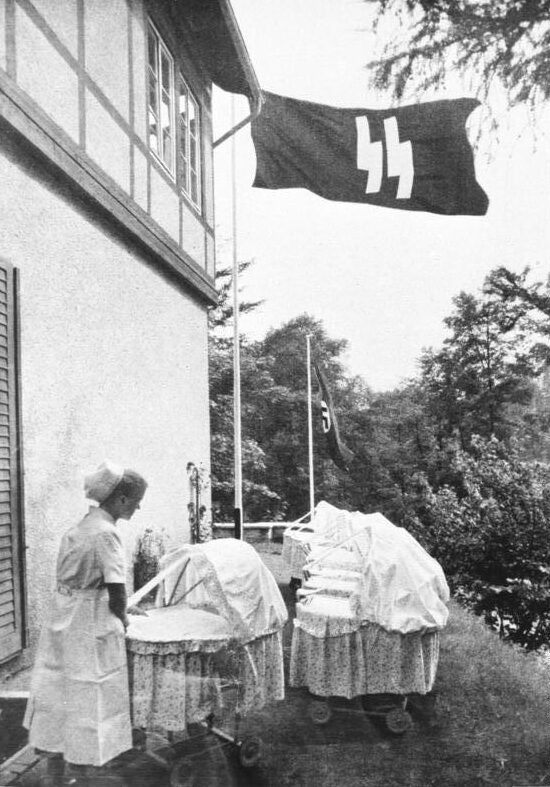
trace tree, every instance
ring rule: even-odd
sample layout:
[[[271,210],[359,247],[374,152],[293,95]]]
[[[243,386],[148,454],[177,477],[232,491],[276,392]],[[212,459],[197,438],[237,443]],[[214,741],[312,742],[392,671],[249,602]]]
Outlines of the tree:
[[[532,364],[539,376],[528,411],[521,413],[524,427],[518,439],[526,456],[550,463],[550,292],[550,279],[545,282],[532,280],[531,271],[527,265],[520,274],[513,272],[502,266],[493,270],[486,278],[483,291],[490,297],[500,299],[505,308],[516,311],[518,323],[529,340],[529,351]]]
[[[306,335],[311,335],[312,353],[325,368],[334,398],[338,416],[342,415],[341,405],[346,376],[340,356],[347,346],[346,341],[329,338],[321,321],[307,314],[303,314],[268,332],[265,338],[256,344],[255,352],[269,367],[274,386],[270,392],[266,391],[258,398],[252,388],[248,393],[248,397],[255,397],[255,413],[253,421],[256,436],[266,453],[270,482],[288,505],[288,519],[296,519],[307,512],[309,503],[308,416]],[[321,429],[321,419],[316,417],[314,421],[314,475],[316,500],[325,499],[336,504],[343,501],[339,495],[341,472],[334,467],[326,452],[324,436]],[[319,409],[316,387],[313,387],[314,405],[317,413]]]
[[[517,315],[516,322],[520,322],[533,338],[531,349],[533,359],[545,366],[550,362],[550,348],[547,343],[550,339],[550,279],[545,283],[538,281],[530,281],[530,267],[526,266],[521,273],[515,273],[502,266],[490,272],[486,278],[484,285],[484,292],[490,297],[498,299]]]
[[[374,69],[374,85],[380,88],[391,88],[397,98],[401,98],[412,75],[421,74],[417,87],[417,94],[442,84],[450,70],[479,75],[479,97],[486,98],[494,82],[502,83],[507,92],[510,104],[524,104],[533,107],[550,97],[550,0],[376,0],[382,18],[396,14],[405,19],[409,32],[404,43],[393,40],[380,59],[370,64]]]
[[[537,373],[524,333],[518,327],[518,310],[512,305],[495,298],[480,299],[463,292],[453,299],[455,310],[444,321],[450,332],[439,351],[426,350],[421,358],[422,380],[428,406],[436,421],[439,442],[457,433],[463,448],[467,448],[473,434],[506,438],[513,432],[514,422],[510,405],[528,405],[533,394],[533,378]]]
[[[422,390],[416,381],[409,381],[405,386],[396,390],[380,393],[375,396],[368,394],[368,399],[358,406],[362,399],[352,398],[347,413],[347,441],[356,456],[348,475],[341,480],[353,508],[366,512],[380,511],[397,524],[403,524],[407,517],[407,497],[415,483],[417,474],[423,472],[428,473],[435,464],[435,452],[436,446],[432,423],[424,405]]]

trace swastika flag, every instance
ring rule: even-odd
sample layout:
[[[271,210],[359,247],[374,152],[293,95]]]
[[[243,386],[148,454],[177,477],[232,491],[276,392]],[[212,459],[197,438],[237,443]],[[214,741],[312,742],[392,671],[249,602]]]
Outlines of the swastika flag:
[[[331,395],[328,389],[324,376],[315,361],[313,364],[321,392],[321,403],[322,425],[323,431],[326,436],[329,454],[337,466],[344,470],[348,470],[348,466],[354,457],[353,453],[341,440]]]
[[[252,123],[252,135],[257,157],[257,169],[253,186],[268,189],[305,188],[327,199],[371,204],[380,206],[450,215],[484,215],[488,207],[487,195],[476,181],[473,152],[466,133],[465,124],[468,117],[479,104],[476,99],[466,98],[443,100],[385,110],[344,109],[263,93],[265,102],[259,115]]]

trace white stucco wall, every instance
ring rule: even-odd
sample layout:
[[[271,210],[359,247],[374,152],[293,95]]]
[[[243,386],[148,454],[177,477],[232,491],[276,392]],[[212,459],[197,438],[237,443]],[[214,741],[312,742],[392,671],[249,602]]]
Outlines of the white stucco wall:
[[[20,270],[23,444],[25,479],[25,519],[27,546],[27,591],[31,637],[36,636],[53,580],[56,554],[61,533],[88,510],[82,491],[83,475],[106,457],[142,472],[150,484],[142,507],[130,524],[123,526],[131,553],[134,536],[148,526],[165,531],[171,545],[189,540],[187,461],[209,463],[209,430],[207,364],[207,327],[205,307],[167,281],[130,249],[116,240],[106,227],[99,226],[0,152],[0,255]]]

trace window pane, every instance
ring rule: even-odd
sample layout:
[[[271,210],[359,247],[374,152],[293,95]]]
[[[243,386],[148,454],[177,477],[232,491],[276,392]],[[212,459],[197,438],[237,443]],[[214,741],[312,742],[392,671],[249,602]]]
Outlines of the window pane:
[[[192,171],[191,174],[191,197],[194,202],[198,204],[198,178],[197,173]]]
[[[157,119],[154,114],[150,110],[149,115],[149,143],[150,147],[153,151],[157,153],[159,152],[158,145],[158,128]]]
[[[166,55],[162,50],[161,55],[161,65],[162,73],[161,78],[162,88],[170,93],[171,87],[171,63]]]
[[[198,159],[197,150],[198,152],[197,142],[194,138],[190,137],[190,152],[189,156],[190,162],[192,168],[197,169],[197,157]]]
[[[163,146],[162,157],[167,167],[171,170],[172,168],[172,140],[169,129],[163,128]]]
[[[158,95],[157,97],[158,84],[156,78],[150,70],[149,75],[149,106],[152,112],[156,115],[158,114]]]
[[[180,85],[179,110],[182,126],[187,127],[188,123],[188,117],[187,94],[185,91],[185,87]]]
[[[171,103],[169,94],[162,90],[161,120],[163,126],[170,126],[171,120]]]
[[[193,99],[190,96],[189,101],[189,110],[190,126],[194,126],[196,122],[197,112],[196,105]]]
[[[180,165],[181,185],[183,190],[187,193],[189,192],[189,184],[188,163],[186,159],[182,156],[180,156]]]
[[[199,134],[199,117],[198,108],[197,104],[194,99],[190,97],[190,134],[198,140]]]
[[[148,55],[149,65],[155,74],[158,74],[158,40],[154,32],[149,28],[148,41]]]
[[[170,96],[163,91],[162,93],[161,116],[162,140],[163,138],[162,158],[169,168],[171,168],[172,160],[171,142],[172,138],[171,119],[171,107]]]

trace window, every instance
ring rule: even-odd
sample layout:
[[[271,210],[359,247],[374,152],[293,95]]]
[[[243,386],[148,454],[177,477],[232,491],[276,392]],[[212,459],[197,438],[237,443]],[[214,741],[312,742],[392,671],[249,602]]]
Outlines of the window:
[[[174,122],[174,70],[173,61],[168,51],[154,27],[150,24],[148,32],[148,89],[149,147],[170,173],[174,175],[174,151],[175,145]]]
[[[0,662],[10,658],[17,654],[25,644],[24,637],[23,577],[24,546],[23,547],[19,457],[20,453],[20,444],[17,376],[19,367],[16,349],[16,272],[9,263],[0,260]]]
[[[179,160],[179,171],[181,187],[183,192],[200,211],[201,204],[201,157],[199,105],[193,96],[181,74],[179,80],[179,113],[180,135]]]
[[[175,82],[174,61],[154,26],[150,22],[148,30],[148,101],[149,148],[174,177],[176,165],[178,182],[182,192],[200,212],[202,199],[201,166],[201,137],[199,105],[183,76],[179,73],[176,87]],[[175,117],[177,99],[178,125],[176,140],[176,122]]]

